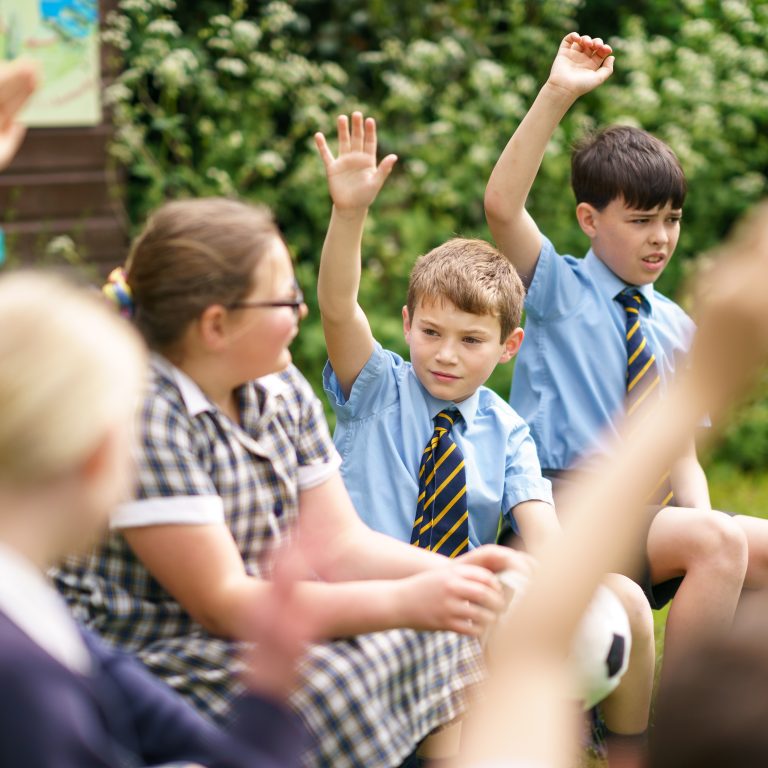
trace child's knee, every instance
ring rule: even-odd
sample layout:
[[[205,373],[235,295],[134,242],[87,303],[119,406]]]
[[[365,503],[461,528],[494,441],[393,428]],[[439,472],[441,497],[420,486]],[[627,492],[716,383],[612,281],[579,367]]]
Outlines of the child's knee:
[[[654,625],[651,607],[641,587],[629,578],[612,574],[606,584],[622,603],[628,618],[632,636],[633,647],[640,647],[645,641],[652,640],[654,636]]]
[[[708,568],[722,568],[731,572],[746,571],[748,556],[748,547],[746,535],[739,524],[731,517],[721,512],[708,512],[701,517],[697,525],[697,529],[690,552],[692,560],[691,566],[706,563]]]

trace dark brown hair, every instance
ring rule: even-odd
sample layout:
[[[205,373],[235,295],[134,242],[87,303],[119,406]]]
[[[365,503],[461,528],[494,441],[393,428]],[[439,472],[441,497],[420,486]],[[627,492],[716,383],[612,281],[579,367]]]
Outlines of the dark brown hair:
[[[476,239],[454,238],[439,246],[417,260],[411,272],[407,300],[409,316],[412,320],[417,305],[425,300],[439,301],[444,299],[449,301],[462,311],[478,315],[492,315],[500,320],[502,343],[520,323],[524,298],[524,287],[514,267],[499,251],[486,241]]]
[[[667,144],[643,130],[629,126],[613,126],[586,137],[574,147],[571,164],[571,184],[578,203],[587,202],[600,211],[615,199],[622,198],[628,207],[647,211],[671,202],[673,208],[681,208],[686,197],[687,185],[684,173],[677,157]]]
[[[187,327],[209,306],[216,304],[227,306],[243,298],[252,290],[253,272],[268,244],[280,234],[268,209],[224,198],[203,198],[165,203],[153,213],[142,232],[133,243],[126,265],[126,278],[134,302],[133,320],[150,347],[166,353],[179,341]]]

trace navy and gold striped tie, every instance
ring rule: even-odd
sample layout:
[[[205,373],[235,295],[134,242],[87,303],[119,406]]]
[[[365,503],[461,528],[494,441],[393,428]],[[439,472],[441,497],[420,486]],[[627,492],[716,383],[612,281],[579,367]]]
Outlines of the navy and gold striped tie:
[[[628,287],[618,294],[615,298],[624,308],[626,315],[626,343],[627,353],[626,396],[626,410],[628,415],[640,415],[645,406],[650,404],[659,391],[660,377],[655,355],[649,345],[641,323],[640,312],[644,299],[638,288]],[[670,473],[666,472],[650,496],[649,503],[664,506],[675,503],[670,482]]]
[[[451,429],[461,417],[458,411],[452,409],[438,413],[434,420],[435,426],[433,434],[422,455],[419,471],[419,487],[416,513],[410,544],[453,558],[468,550],[468,512],[466,490],[466,476],[463,455],[451,436]]]

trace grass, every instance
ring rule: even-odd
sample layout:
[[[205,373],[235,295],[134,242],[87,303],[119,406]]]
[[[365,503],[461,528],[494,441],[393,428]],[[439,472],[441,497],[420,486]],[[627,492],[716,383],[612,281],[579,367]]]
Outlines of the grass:
[[[706,468],[713,508],[730,512],[768,518],[768,473],[745,473],[730,465],[720,464],[712,464]],[[663,655],[664,634],[669,605],[654,613],[657,665],[657,677]],[[579,768],[607,768],[607,763],[591,754],[585,754],[580,761]]]

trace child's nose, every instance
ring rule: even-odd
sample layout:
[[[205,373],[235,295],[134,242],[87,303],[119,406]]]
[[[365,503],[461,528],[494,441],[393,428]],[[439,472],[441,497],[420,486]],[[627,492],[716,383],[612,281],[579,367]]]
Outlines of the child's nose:
[[[654,244],[663,244],[669,241],[669,236],[664,222],[657,222],[653,228],[651,236],[651,239]]]
[[[438,347],[437,358],[442,361],[453,361],[456,357],[456,351],[454,343],[450,340],[444,340],[442,344]]]

